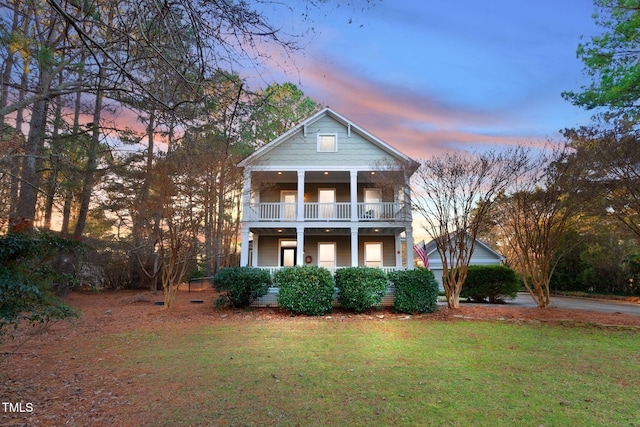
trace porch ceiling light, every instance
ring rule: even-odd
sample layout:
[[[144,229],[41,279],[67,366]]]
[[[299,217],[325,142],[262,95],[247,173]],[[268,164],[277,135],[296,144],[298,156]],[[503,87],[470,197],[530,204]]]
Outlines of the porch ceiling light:
[[[325,229],[325,232],[329,233],[331,230],[329,229]]]
[[[379,229],[374,229],[374,232],[378,233],[379,231]]]
[[[283,229],[278,229],[278,232],[281,233],[283,232]]]
[[[328,175],[329,173],[330,172],[326,171],[325,170],[324,175]]]
[[[278,175],[282,175],[282,171],[278,171],[277,173]]]

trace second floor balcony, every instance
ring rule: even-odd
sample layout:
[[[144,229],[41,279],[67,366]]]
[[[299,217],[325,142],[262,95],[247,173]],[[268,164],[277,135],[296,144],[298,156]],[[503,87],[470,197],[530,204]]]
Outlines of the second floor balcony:
[[[409,209],[403,202],[360,202],[353,205],[347,202],[324,203],[310,202],[304,202],[302,215],[299,215],[297,203],[287,203],[268,202],[264,203],[250,203],[244,213],[244,221],[284,222],[307,221],[367,221],[400,222],[411,220]]]

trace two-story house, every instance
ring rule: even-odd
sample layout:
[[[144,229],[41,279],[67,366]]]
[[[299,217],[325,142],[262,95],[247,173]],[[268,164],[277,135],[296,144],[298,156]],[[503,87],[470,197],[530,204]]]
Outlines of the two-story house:
[[[238,164],[244,171],[244,193],[242,221],[241,265],[258,267],[273,270],[284,266],[307,265],[318,265],[333,271],[337,268],[351,266],[372,266],[389,270],[413,267],[412,218],[409,179],[418,166],[416,162],[365,130],[329,108],[325,108],[264,146]]]

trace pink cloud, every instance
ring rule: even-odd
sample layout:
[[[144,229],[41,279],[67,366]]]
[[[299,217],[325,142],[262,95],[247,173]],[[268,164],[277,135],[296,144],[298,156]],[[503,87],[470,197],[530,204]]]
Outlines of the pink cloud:
[[[513,118],[487,111],[469,110],[405,88],[376,82],[366,78],[347,68],[308,57],[300,61],[299,77],[302,88],[308,96],[321,103],[332,108],[413,158],[427,158],[448,150],[473,149],[531,143],[531,141],[545,139],[539,135],[523,135],[521,131],[510,127],[519,123]]]

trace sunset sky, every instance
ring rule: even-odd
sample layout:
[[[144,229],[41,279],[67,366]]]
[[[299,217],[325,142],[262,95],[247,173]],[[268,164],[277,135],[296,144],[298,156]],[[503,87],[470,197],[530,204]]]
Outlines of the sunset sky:
[[[582,35],[586,39],[600,32],[592,17],[594,7],[590,0],[542,0],[535,2],[519,0],[461,0],[450,2],[430,0],[390,1],[383,0],[367,10],[349,7],[339,7],[314,16],[315,37],[305,40],[304,49],[288,60],[281,61],[289,71],[281,76],[276,68],[263,78],[294,82],[311,98],[334,109],[405,153],[417,159],[451,149],[475,150],[500,145],[559,138],[559,129],[586,124],[594,113],[573,106],[561,97],[561,91],[578,89],[587,82],[575,52]],[[299,30],[299,9],[288,14],[280,12],[276,18],[285,32]]]

